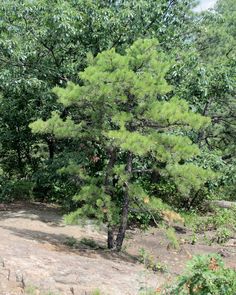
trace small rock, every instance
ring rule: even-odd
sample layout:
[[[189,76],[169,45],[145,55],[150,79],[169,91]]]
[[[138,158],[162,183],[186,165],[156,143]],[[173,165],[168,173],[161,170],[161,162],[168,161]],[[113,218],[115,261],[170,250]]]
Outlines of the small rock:
[[[17,271],[15,275],[16,275],[16,282],[19,283],[19,287],[23,288],[24,290],[25,286],[25,283],[23,274],[19,271]]]
[[[230,253],[225,249],[220,249],[218,252],[218,254],[222,257],[226,258],[230,257]]]
[[[184,234],[188,233],[187,232],[187,229],[184,227],[177,225],[175,225],[173,226],[177,233]]]

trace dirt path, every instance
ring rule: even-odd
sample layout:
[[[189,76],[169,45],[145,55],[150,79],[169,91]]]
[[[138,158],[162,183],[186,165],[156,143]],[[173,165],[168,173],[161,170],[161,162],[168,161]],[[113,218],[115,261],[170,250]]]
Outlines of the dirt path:
[[[26,209],[18,207],[5,211],[0,211],[0,235],[1,239],[0,248],[0,294],[5,295],[22,294],[24,287],[31,286],[37,287],[40,291],[44,290],[54,292],[57,294],[90,294],[94,289],[98,288],[106,294],[119,295],[131,294],[132,295],[138,294],[139,289],[145,285],[157,287],[164,281],[164,277],[155,275],[144,270],[143,266],[126,257],[117,257],[106,251],[98,251],[83,249],[84,248],[74,250],[64,245],[69,237],[73,237],[79,240],[84,237],[88,238],[92,238],[101,244],[105,242],[105,236],[104,232],[95,231],[92,226],[86,226],[84,229],[77,226],[64,226],[61,217],[55,209],[50,209],[43,206],[36,205]]]
[[[180,244],[178,250],[172,248],[166,236],[164,229],[153,229],[153,228],[146,232],[141,232],[137,235],[138,234],[131,235],[130,241],[127,241],[127,251],[131,254],[135,256],[139,253],[140,248],[143,248],[148,253],[152,256],[154,261],[167,268],[169,275],[173,278],[176,276],[181,274],[186,268],[187,263],[194,255],[217,254],[221,255],[227,267],[232,268],[236,270],[236,237],[231,239],[223,245],[215,243],[211,245],[207,244],[203,239],[203,234],[198,236],[198,241],[194,245],[186,241],[191,240],[191,233],[188,229],[186,233],[175,232]],[[204,232],[209,237],[214,234],[212,232]]]

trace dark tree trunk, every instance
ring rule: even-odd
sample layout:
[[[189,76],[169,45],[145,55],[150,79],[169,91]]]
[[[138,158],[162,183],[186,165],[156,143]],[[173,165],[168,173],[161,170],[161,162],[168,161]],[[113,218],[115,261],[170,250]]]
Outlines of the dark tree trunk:
[[[116,158],[116,149],[113,149],[113,148],[108,151],[109,157],[109,162],[107,166],[107,169],[104,181],[105,192],[109,195],[112,196],[112,185],[111,176],[112,170],[115,164]],[[112,249],[115,247],[114,242],[114,228],[109,224],[109,220],[108,222],[108,232],[107,243],[108,249]]]
[[[210,98],[206,103],[203,109],[202,114],[203,116],[207,116],[209,108],[210,108],[213,98]],[[200,131],[198,135],[197,141],[200,147],[202,146],[202,141],[204,140],[206,133],[206,131],[202,130],[204,131]],[[206,139],[205,140],[206,142]]]
[[[17,143],[16,145],[16,149],[17,157],[18,167],[21,177],[24,177],[24,165],[22,159],[20,144]]]
[[[122,211],[120,224],[116,240],[116,250],[119,251],[121,250],[122,246],[124,240],[127,227],[128,220],[129,206],[129,197],[128,186],[128,182],[126,182],[125,187],[125,192],[124,196],[123,205]],[[130,175],[132,172],[132,154],[130,153],[128,154],[127,165],[127,171]]]
[[[125,236],[127,225],[128,220],[129,204],[129,199],[128,192],[125,192],[124,199],[124,201],[122,211],[120,226],[118,232],[116,240],[116,250],[119,251],[121,250],[122,246]],[[128,191],[128,188],[127,189]]]
[[[51,136],[49,137],[47,137],[46,140],[48,146],[49,154],[49,160],[50,160],[52,161],[54,157],[55,149],[55,142],[53,137]]]
[[[114,240],[114,230],[111,225],[108,225],[108,236],[107,243],[108,249],[113,249],[115,247]]]
[[[22,147],[20,139],[18,139],[17,139],[15,143],[15,150],[17,154],[17,157],[18,167],[21,177],[24,177],[24,165],[22,155]],[[20,135],[21,133],[21,131],[18,125],[16,125],[17,134]],[[20,138],[20,136],[18,137]]]
[[[188,200],[187,205],[186,203],[185,209],[190,210],[191,208],[197,200],[198,199],[200,195],[201,190],[202,189],[198,190],[192,198]]]

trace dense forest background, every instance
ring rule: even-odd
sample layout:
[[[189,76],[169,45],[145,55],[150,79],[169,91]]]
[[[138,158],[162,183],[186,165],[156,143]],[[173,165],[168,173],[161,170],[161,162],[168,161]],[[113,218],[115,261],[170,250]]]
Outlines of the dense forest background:
[[[236,164],[235,160],[236,118],[236,2],[232,0],[219,0],[213,10],[200,13],[194,13],[195,1],[173,0],[99,1],[71,0],[44,0],[24,1],[2,0],[0,10],[0,89],[1,93],[0,108],[0,201],[33,200],[58,203],[68,212],[75,211],[67,218],[73,220],[80,216],[95,217],[99,220],[108,223],[108,241],[110,248],[114,246],[114,232],[118,226],[117,248],[121,247],[128,219],[140,223],[149,223],[161,207],[169,206],[175,210],[204,210],[206,200],[221,199],[235,201],[236,196],[235,187]]]

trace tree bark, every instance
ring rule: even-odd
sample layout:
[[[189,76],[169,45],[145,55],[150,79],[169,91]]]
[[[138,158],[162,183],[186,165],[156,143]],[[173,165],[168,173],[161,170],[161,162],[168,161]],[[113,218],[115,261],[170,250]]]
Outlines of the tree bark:
[[[109,155],[109,162],[107,166],[107,169],[104,181],[104,185],[106,194],[108,194],[112,196],[111,183],[110,179],[112,170],[115,164],[116,158],[116,149],[113,148],[108,151]],[[115,247],[114,242],[114,227],[109,224],[109,220],[106,221],[108,221],[107,232],[108,236],[107,237],[107,243],[108,249],[112,249]]]
[[[17,155],[18,168],[21,176],[22,177],[24,177],[24,164],[22,159],[21,148],[19,143],[16,144],[16,150],[15,148]]]
[[[116,240],[116,250],[119,251],[121,250],[122,246],[124,240],[127,227],[128,220],[129,206],[129,199],[128,184],[128,180],[125,184],[125,191],[124,195],[123,206],[122,211],[120,224]],[[132,172],[132,154],[130,153],[128,154],[127,165],[127,173],[131,174]]]
[[[192,198],[188,200],[187,204],[183,207],[185,207],[185,209],[190,210],[191,208],[194,204],[198,198],[201,191],[202,190],[198,190]]]
[[[46,138],[46,141],[48,146],[49,156],[49,160],[52,161],[53,161],[55,150],[55,142],[53,136],[50,136]]]
[[[112,226],[110,225],[108,225],[108,234],[107,243],[108,249],[113,249],[115,247],[114,240],[114,230]]]
[[[207,116],[208,114],[208,112],[213,100],[213,97],[211,97],[205,104],[204,108],[203,109],[202,114],[203,116]],[[200,131],[198,135],[197,142],[198,142],[200,147],[203,145],[202,142],[204,140],[206,132],[207,131],[203,130],[201,131]],[[206,142],[206,139],[205,140]]]

